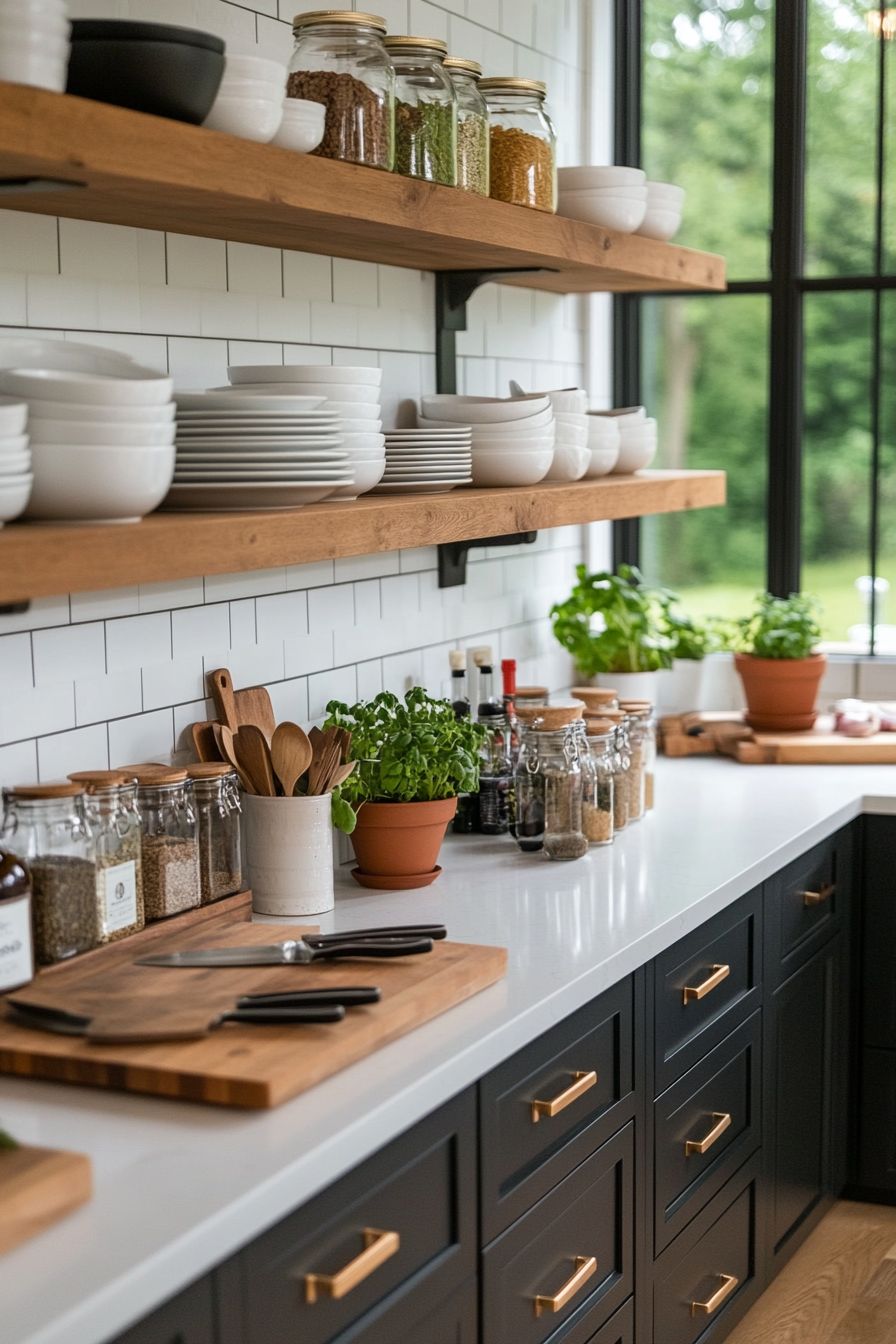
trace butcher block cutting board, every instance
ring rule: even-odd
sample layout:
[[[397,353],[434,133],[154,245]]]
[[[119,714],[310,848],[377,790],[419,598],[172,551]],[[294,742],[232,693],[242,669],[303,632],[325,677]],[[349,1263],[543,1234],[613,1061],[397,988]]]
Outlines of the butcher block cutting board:
[[[357,959],[309,965],[226,968],[161,968],[134,965],[134,957],[186,948],[264,944],[302,936],[308,927],[212,922],[171,933],[163,928],[136,948],[126,939],[103,950],[103,957],[73,959],[14,994],[15,1000],[57,1007],[112,1023],[169,1023],[178,1030],[193,1025],[202,1030],[221,1012],[233,1007],[239,995],[342,985],[376,985],[383,991],[380,1003],[348,1009],[341,1023],[291,1026],[262,1026],[227,1023],[198,1040],[135,1044],[100,1044],[20,1027],[0,1019],[0,1072],[249,1108],[265,1108],[279,1105],[499,980],[506,972],[506,949],[437,941],[429,954],[391,959]]]
[[[5,1253],[65,1217],[90,1199],[92,1191],[92,1174],[90,1159],[82,1154],[38,1147],[20,1146],[12,1151],[0,1150],[0,1255]]]

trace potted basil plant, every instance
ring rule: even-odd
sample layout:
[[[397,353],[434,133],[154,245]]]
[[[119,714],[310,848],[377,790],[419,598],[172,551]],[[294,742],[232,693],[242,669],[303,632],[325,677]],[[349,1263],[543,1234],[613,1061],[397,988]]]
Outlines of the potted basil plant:
[[[815,646],[821,636],[815,599],[795,593],[786,598],[777,598],[768,592],[758,596],[754,614],[741,622],[741,650],[735,653],[735,666],[741,678],[747,703],[746,720],[752,728],[762,731],[795,731],[811,729],[816,719],[815,704],[827,659],[826,654],[815,652]]]
[[[713,641],[708,626],[677,609],[678,595],[667,593],[661,597],[662,615],[662,630],[669,642],[672,663],[670,669],[660,673],[659,703],[666,713],[684,713],[700,709],[704,659],[711,650]]]
[[[429,885],[438,875],[437,856],[448,825],[456,812],[458,795],[478,789],[479,749],[486,730],[468,719],[457,720],[449,701],[431,698],[422,687],[410,689],[402,701],[389,691],[350,707],[340,701],[329,702],[324,727],[339,726],[351,731],[351,756],[359,764],[340,789],[341,799],[357,812],[357,823],[350,836],[359,865],[352,874],[361,885],[389,889],[403,889]]]

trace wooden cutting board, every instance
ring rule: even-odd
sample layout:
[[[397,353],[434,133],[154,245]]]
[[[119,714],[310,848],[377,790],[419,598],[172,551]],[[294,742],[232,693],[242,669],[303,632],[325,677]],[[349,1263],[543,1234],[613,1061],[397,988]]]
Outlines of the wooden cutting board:
[[[205,1026],[220,1012],[232,1007],[240,994],[343,985],[377,985],[383,990],[380,1003],[348,1010],[341,1023],[297,1026],[250,1026],[228,1023],[199,1040],[150,1044],[98,1044],[19,1027],[0,1019],[0,1072],[253,1108],[273,1107],[302,1092],[502,978],[506,972],[506,949],[437,941],[431,953],[413,957],[293,966],[179,969],[135,966],[133,958],[157,952],[199,947],[263,944],[298,936],[308,928],[213,921],[171,932],[163,928],[135,947],[130,939],[103,949],[103,957],[76,959],[39,978],[13,997],[123,1024],[136,1020]]]
[[[65,1217],[90,1199],[92,1191],[91,1163],[87,1155],[37,1147],[21,1146],[13,1151],[0,1151],[0,1255],[5,1253]]]
[[[863,764],[896,764],[896,733],[880,733],[864,738],[854,738],[832,733],[811,731],[803,733],[777,734],[754,733],[752,741],[737,742],[737,759],[744,763]]]

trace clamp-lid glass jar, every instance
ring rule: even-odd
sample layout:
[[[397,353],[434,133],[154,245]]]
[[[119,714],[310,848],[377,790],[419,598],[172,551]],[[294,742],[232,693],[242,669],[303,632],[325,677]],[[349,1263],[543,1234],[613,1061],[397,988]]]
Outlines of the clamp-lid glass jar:
[[[620,700],[620,709],[628,715],[632,763],[632,790],[637,789],[637,794],[633,793],[630,799],[630,808],[636,808],[634,815],[639,816],[654,806],[654,782],[656,762],[656,730],[653,718],[653,707],[651,701],[639,700]],[[634,778],[639,774],[640,780]]]
[[[628,803],[629,792],[630,748],[627,731],[628,718],[622,710],[606,710],[602,717],[612,725],[614,750],[613,761],[614,783],[613,798],[614,834],[625,828],[629,820]]]
[[[401,175],[451,186],[457,185],[457,101],[453,82],[443,63],[448,49],[440,39],[407,36],[389,36],[383,42],[395,68],[395,145],[394,170]]]
[[[321,143],[312,154],[392,171],[394,162],[394,67],[382,41],[387,28],[383,18],[358,11],[328,10],[299,13],[292,22],[296,45],[289,67],[286,96],[321,103],[326,107],[324,135]]]
[[[135,807],[135,786],[121,771],[81,771],[70,774],[69,779],[85,788],[84,809],[94,837],[96,856],[96,889],[98,942],[107,943],[135,933],[145,927],[141,859],[141,822]]]
[[[614,834],[615,727],[609,719],[590,719],[584,724],[585,740],[584,744],[585,762],[583,769],[583,832],[591,845],[604,845],[612,843]]]
[[[201,905],[207,905],[242,890],[242,873],[240,831],[240,803],[238,777],[229,764],[206,762],[187,766],[188,773],[193,785],[198,826]]]
[[[479,87],[488,106],[490,122],[490,197],[554,214],[557,204],[556,155],[556,138],[553,126],[544,109],[546,86],[540,81],[514,77],[481,79]]]
[[[143,829],[141,849],[145,916],[147,920],[162,918],[199,906],[201,902],[198,851],[198,827],[193,801],[193,791],[185,769],[149,767],[135,767],[133,774],[137,781],[137,802]]]
[[[519,708],[542,707],[547,705],[549,693],[547,686],[518,686],[514,694],[514,704],[519,716]]]
[[[81,802],[84,791],[82,784],[71,783],[19,786],[3,790],[4,812],[2,838],[6,846],[29,866],[32,884],[32,908],[35,958],[38,964],[52,964],[92,948],[98,941],[95,849],[93,836]]]
[[[31,880],[26,864],[13,853],[0,849],[0,994],[28,984],[34,978],[34,955],[31,910]]]
[[[489,122],[488,107],[478,85],[482,72],[481,66],[475,61],[449,56],[444,62],[444,67],[449,73],[454,85],[457,101],[457,186],[464,190],[487,197],[489,193]]]
[[[520,717],[525,725],[514,785],[517,843],[524,849],[543,848],[550,859],[569,860],[583,857],[589,845],[582,832],[582,772],[577,742],[579,730],[576,725],[580,710],[568,707],[531,707]],[[537,826],[540,819],[543,826],[540,846]]]

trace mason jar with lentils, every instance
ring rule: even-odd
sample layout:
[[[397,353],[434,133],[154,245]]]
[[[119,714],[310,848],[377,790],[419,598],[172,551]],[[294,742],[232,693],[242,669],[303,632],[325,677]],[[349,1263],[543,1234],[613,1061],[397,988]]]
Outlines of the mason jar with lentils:
[[[480,80],[479,87],[488,107],[490,122],[490,196],[496,199],[554,214],[557,205],[556,140],[554,129],[543,105],[547,87],[540,81],[516,77],[493,77]]]
[[[286,96],[322,103],[326,108],[324,136],[314,155],[392,171],[394,164],[394,67],[382,41],[387,28],[384,20],[374,15],[356,11],[327,10],[301,13],[292,21],[296,45],[289,67]]]

